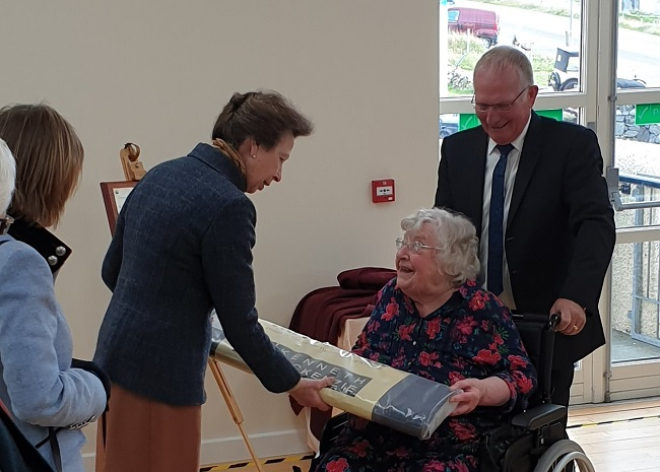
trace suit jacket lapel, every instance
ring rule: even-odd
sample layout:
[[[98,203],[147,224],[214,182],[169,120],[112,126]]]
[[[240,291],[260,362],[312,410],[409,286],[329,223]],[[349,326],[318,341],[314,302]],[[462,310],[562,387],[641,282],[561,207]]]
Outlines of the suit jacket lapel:
[[[541,131],[542,125],[540,118],[532,110],[532,115],[527,134],[525,138],[514,185],[513,193],[507,221],[507,229],[511,224],[514,219],[522,201],[524,195],[528,187],[536,165],[541,155],[542,133]]]
[[[478,138],[473,141],[470,146],[466,155],[471,157],[470,163],[466,165],[467,169],[466,173],[467,179],[465,183],[465,189],[478,189],[469,193],[469,209],[468,214],[474,215],[473,225],[475,225],[479,238],[481,234],[483,211],[484,188],[486,161],[488,146],[488,136],[480,126],[481,133]]]

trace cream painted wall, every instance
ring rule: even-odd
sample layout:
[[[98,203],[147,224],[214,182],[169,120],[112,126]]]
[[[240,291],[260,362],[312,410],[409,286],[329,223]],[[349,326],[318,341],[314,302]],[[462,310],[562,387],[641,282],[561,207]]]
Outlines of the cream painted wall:
[[[65,115],[76,128],[86,148],[86,160],[82,183],[56,233],[76,251],[58,279],[57,291],[73,330],[76,356],[91,357],[109,293],[100,280],[100,265],[110,237],[98,183],[123,179],[117,153],[125,141],[139,143],[146,168],[186,153],[198,142],[207,140],[215,117],[233,92],[268,87],[282,92],[315,121],[317,131],[312,137],[299,140],[284,170],[283,182],[254,197],[258,218],[255,266],[259,312],[265,318],[287,326],[294,307],[304,294],[319,286],[335,284],[338,271],[359,266],[392,266],[399,220],[415,209],[433,204],[438,150],[438,4],[436,0],[252,0],[70,1],[48,2],[27,0],[3,3],[0,19],[0,46],[4,63],[0,75],[0,104],[46,101]],[[307,452],[303,421],[292,414],[285,396],[269,395],[254,378],[227,367],[226,371],[245,417],[245,426],[260,457]],[[244,459],[249,456],[209,374],[207,382],[208,401],[204,408],[202,463]],[[370,180],[380,178],[396,178],[397,202],[378,206],[370,202]],[[94,447],[90,441],[85,450],[91,471]]]

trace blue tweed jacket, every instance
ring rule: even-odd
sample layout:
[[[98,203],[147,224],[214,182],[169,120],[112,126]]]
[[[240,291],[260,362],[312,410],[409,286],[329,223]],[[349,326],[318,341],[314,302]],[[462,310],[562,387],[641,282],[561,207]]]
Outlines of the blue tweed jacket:
[[[113,382],[132,392],[159,402],[175,405],[199,405],[205,401],[203,381],[211,340],[210,310],[214,307],[229,341],[268,390],[277,393],[291,389],[301,379],[296,370],[271,343],[258,322],[252,265],[255,240],[256,210],[244,193],[246,182],[233,162],[218,150],[200,142],[188,156],[165,162],[153,168],[135,187],[123,206],[112,241],[103,264],[102,278],[113,294],[101,327],[94,359],[108,372]]]

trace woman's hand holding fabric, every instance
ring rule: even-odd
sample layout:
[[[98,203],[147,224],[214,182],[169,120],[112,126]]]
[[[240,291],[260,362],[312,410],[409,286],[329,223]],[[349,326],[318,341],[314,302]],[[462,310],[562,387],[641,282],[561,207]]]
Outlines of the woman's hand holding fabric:
[[[301,378],[301,379],[296,386],[287,392],[302,406],[317,408],[323,411],[328,411],[331,407],[324,402],[320,395],[320,390],[332,386],[335,380],[333,377],[326,377],[322,379],[316,379]]]
[[[449,401],[458,404],[451,416],[456,416],[466,414],[472,411],[478,406],[499,406],[504,404],[510,399],[510,392],[507,384],[500,377],[490,377],[485,379],[480,379],[472,378],[460,380],[455,383],[451,386],[451,390],[462,390],[462,392],[453,396]]]

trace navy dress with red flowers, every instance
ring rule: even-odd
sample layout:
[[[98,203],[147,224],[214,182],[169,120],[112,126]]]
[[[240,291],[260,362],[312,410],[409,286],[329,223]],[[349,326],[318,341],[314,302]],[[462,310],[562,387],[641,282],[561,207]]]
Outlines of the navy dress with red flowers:
[[[495,295],[478,288],[475,280],[470,280],[460,287],[444,305],[423,319],[419,314],[412,300],[401,292],[393,278],[380,292],[372,314],[353,349],[359,355],[432,380],[450,385],[461,379],[498,376],[508,384],[511,396],[507,404],[497,407],[478,407],[468,414],[447,418],[428,440],[424,441],[352,415],[332,447],[323,454],[317,472],[440,472],[451,471],[470,472],[479,470],[478,451],[482,434],[504,423],[512,414],[525,408],[537,381],[536,372],[525,351],[509,311]]]

